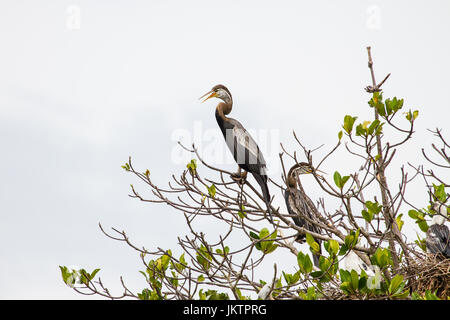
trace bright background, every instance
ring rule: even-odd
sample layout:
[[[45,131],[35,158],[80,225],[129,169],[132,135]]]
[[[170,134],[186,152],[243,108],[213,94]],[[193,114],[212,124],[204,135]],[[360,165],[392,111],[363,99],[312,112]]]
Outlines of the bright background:
[[[180,174],[186,163],[177,158],[177,135],[188,135],[201,125],[202,135],[194,142],[208,146],[205,136],[218,131],[214,116],[214,102],[200,104],[198,98],[217,83],[224,83],[232,92],[235,105],[232,115],[248,128],[275,134],[275,144],[261,144],[271,169],[277,161],[280,141],[292,149],[296,147],[291,133],[293,129],[310,149],[325,143],[323,153],[335,145],[344,114],[358,115],[360,120],[370,119],[371,113],[367,106],[369,95],[362,89],[370,83],[366,47],[371,44],[378,81],[391,72],[383,96],[405,97],[405,108],[420,109],[415,135],[408,147],[400,147],[389,181],[396,189],[401,163],[425,164],[419,149],[437,141],[426,129],[444,128],[444,134],[449,137],[450,108],[448,94],[450,86],[450,1],[211,1],[105,1],[2,1],[0,7],[0,299],[70,299],[83,298],[64,285],[57,265],[79,266],[91,270],[100,266],[102,281],[119,295],[121,274],[130,288],[140,290],[145,287],[139,256],[123,244],[107,239],[98,228],[99,221],[106,228],[115,227],[128,233],[135,244],[149,248],[176,248],[176,236],[187,234],[182,215],[165,206],[151,205],[128,198],[129,184],[143,187],[120,167],[132,155],[136,169],[149,169],[154,180],[163,185],[172,174]],[[347,173],[353,163],[345,158],[332,158],[325,169]],[[425,206],[427,198],[421,183],[409,196],[419,208]],[[292,271],[296,261],[291,256],[279,261],[280,269]],[[273,276],[270,263],[260,278],[268,280]],[[200,229],[207,233],[216,230],[209,224],[199,224]],[[324,195],[307,185],[314,200]],[[222,165],[234,170],[227,152]],[[275,164],[270,176],[279,181],[280,174]],[[282,206],[281,193],[275,191],[275,202]],[[225,148],[225,144],[216,143],[215,148]],[[419,229],[412,225],[411,235]]]

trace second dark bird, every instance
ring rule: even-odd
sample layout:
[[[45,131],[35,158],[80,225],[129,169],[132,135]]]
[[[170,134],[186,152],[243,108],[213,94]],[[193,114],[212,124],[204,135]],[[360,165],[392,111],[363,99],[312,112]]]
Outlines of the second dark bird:
[[[285,200],[288,212],[291,215],[294,222],[297,226],[302,227],[317,234],[321,234],[321,228],[304,218],[307,217],[313,221],[317,221],[317,217],[316,214],[319,214],[311,199],[306,195],[300,181],[296,176],[303,174],[310,174],[314,171],[308,163],[302,162],[292,166],[287,175],[287,187],[285,191]],[[318,254],[313,255],[314,266],[319,267],[319,259],[321,251],[321,239],[314,239],[319,245],[320,250]],[[306,234],[301,233],[297,236],[296,241],[303,243],[306,238]]]

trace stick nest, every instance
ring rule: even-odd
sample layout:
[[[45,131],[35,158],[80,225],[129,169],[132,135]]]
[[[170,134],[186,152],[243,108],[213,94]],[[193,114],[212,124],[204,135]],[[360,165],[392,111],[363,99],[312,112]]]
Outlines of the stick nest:
[[[429,255],[422,255],[413,260],[409,266],[404,266],[402,274],[404,274],[406,280],[406,274],[409,281],[409,286],[413,292],[415,291],[423,296],[427,290],[429,290],[437,295],[441,299],[447,299],[450,295],[450,259],[446,259],[441,256],[432,255],[428,254]]]

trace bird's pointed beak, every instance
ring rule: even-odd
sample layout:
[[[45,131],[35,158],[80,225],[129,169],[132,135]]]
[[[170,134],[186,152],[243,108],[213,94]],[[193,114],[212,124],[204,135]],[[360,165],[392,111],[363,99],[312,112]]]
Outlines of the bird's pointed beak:
[[[321,178],[321,180],[325,181],[325,179],[323,175],[321,174],[325,174],[326,175],[327,173],[320,170],[315,170],[316,175],[320,178]]]
[[[208,100],[209,99],[217,96],[216,92],[212,91],[210,91],[208,92],[199,98],[199,100],[200,100],[206,96],[209,95],[207,98],[202,101],[202,103]]]

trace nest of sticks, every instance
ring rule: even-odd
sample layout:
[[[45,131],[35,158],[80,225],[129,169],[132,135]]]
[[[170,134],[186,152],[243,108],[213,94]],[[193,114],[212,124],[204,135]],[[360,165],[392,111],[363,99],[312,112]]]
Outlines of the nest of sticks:
[[[441,256],[428,254],[426,255],[422,255],[411,261],[409,265],[404,267],[404,273],[409,282],[409,286],[412,292],[416,292],[423,296],[428,289],[431,293],[435,293],[438,298],[446,300],[446,299],[450,298],[450,259],[446,259]]]
[[[435,294],[439,298],[443,300],[450,299],[450,259],[446,259],[442,256],[416,252],[414,259],[410,259],[409,264],[405,261],[400,267],[398,274],[402,274],[407,282],[407,287],[404,289],[410,289],[410,292],[415,292],[422,296],[428,291]],[[350,296],[346,294],[338,287],[328,284],[324,284],[323,291],[326,299],[339,300],[358,300],[362,299],[379,300],[389,299],[389,297],[384,295],[368,296],[356,293]]]

